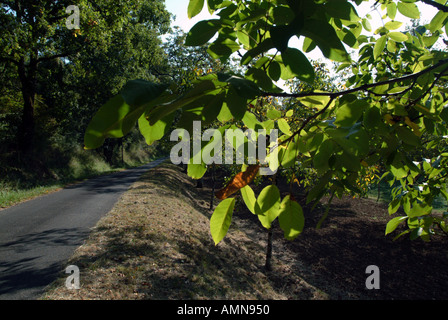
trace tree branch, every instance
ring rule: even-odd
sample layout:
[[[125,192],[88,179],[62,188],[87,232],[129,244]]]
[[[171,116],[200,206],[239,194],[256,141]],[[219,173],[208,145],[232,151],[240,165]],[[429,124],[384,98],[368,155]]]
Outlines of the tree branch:
[[[429,5],[434,7],[444,12],[448,12],[448,7],[446,6],[431,0],[421,0],[421,2],[422,2]]]
[[[19,61],[17,61],[11,58],[5,57],[0,57],[0,61],[8,62],[12,63],[16,65],[19,65]]]
[[[421,76],[448,63],[448,59],[443,59],[436,64],[428,68],[417,73],[412,74],[401,77],[379,82],[376,83],[366,84],[355,88],[337,92],[319,92],[293,93],[282,93],[262,92],[261,96],[266,97],[270,96],[281,97],[286,97],[297,98],[313,96],[328,96],[333,99],[347,94],[354,93],[360,91],[368,91],[369,89],[384,85],[394,84],[395,83],[408,80],[415,80]],[[384,95],[388,95],[386,92]]]
[[[66,57],[68,56],[76,53],[80,51],[76,51],[74,52],[67,52],[50,56],[43,57],[36,59],[37,63],[39,63],[43,61],[47,61],[52,60],[58,58]]]
[[[325,107],[318,112],[309,117],[304,121],[299,129],[295,132],[287,139],[283,141],[283,142],[279,144],[282,145],[286,143],[288,143],[293,140],[295,136],[300,135],[301,131],[305,129],[305,128],[311,121],[316,119],[326,111],[331,105],[336,97],[331,97],[330,100]]]
[[[403,77],[380,82],[372,84],[367,84],[356,88],[334,93],[323,93],[319,92],[315,93],[293,94],[288,94],[282,93],[278,94],[274,93],[270,94],[268,93],[264,93],[268,96],[271,95],[275,96],[292,97],[320,96],[329,96],[330,99],[325,107],[318,112],[314,114],[309,117],[304,121],[299,129],[291,135],[288,139],[284,140],[281,144],[289,143],[295,136],[300,135],[301,131],[312,121],[316,119],[325,112],[326,112],[336,98],[343,95],[348,94],[359,91],[368,91],[368,89],[378,86],[394,83],[411,79],[414,81],[410,88],[414,86],[418,78],[419,77],[435,69],[448,63],[448,59],[443,59],[433,66],[414,74],[408,75]],[[448,67],[442,71],[441,75],[448,71]],[[433,87],[434,86],[438,79],[433,83]],[[408,92],[408,89],[404,90]]]

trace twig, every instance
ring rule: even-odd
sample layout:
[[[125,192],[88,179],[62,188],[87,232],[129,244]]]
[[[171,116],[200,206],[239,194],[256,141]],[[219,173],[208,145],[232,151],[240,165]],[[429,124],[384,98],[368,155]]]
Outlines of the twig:
[[[337,92],[318,92],[296,93],[280,93],[266,92],[262,92],[261,96],[290,97],[295,98],[299,98],[313,96],[328,96],[333,99],[344,95],[361,91],[368,91],[368,89],[374,88],[379,86],[392,84],[403,81],[410,80],[414,80],[427,73],[444,65],[448,63],[448,59],[443,59],[436,64],[428,68],[417,73],[412,74],[401,77],[379,82],[376,83],[366,84],[355,88]]]

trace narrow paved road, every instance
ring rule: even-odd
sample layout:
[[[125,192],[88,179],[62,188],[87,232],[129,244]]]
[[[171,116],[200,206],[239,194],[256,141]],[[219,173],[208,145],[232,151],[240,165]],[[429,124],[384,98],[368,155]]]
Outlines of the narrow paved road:
[[[100,218],[109,212],[120,196],[124,192],[147,170],[160,164],[165,159],[160,159],[144,166],[89,180],[66,188],[58,192],[43,196],[4,210],[0,211],[0,300],[35,300],[43,293],[44,288],[64,272],[67,266],[64,265],[75,249],[81,245]]]

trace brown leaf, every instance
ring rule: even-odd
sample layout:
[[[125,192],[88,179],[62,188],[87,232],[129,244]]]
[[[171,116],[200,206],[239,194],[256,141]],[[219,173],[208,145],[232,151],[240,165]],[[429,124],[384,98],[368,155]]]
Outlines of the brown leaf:
[[[251,183],[255,178],[259,170],[260,166],[258,165],[250,165],[245,172],[241,172],[234,176],[227,186],[220,190],[215,193],[215,195],[218,199],[223,200],[227,198],[238,191],[242,188]]]

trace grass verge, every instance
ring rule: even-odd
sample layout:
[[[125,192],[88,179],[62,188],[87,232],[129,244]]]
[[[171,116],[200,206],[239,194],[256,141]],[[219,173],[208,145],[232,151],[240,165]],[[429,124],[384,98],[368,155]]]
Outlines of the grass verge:
[[[118,166],[111,166],[99,157],[91,153],[83,152],[78,151],[74,153],[66,169],[60,172],[54,173],[52,178],[38,180],[31,174],[25,175],[27,182],[20,178],[0,181],[0,210],[37,197],[53,192],[57,191],[66,186],[77,182],[96,177],[109,174],[134,167],[142,165],[151,161],[155,157],[147,155],[134,159],[129,159]]]
[[[62,273],[60,278],[49,287],[42,299],[55,300],[79,300],[148,299],[177,300],[202,299],[225,300],[240,299],[248,300],[283,299],[302,299],[311,295],[314,299],[326,299],[326,295],[302,279],[287,265],[275,260],[274,269],[270,272],[265,271],[264,266],[265,249],[262,243],[253,240],[233,222],[226,239],[215,247],[209,232],[209,221],[211,213],[209,209],[210,189],[197,189],[194,182],[185,175],[179,167],[166,163],[156,168],[152,169],[125,193],[110,212],[97,225],[84,245],[78,248],[67,264],[79,266],[81,288],[77,290],[68,290],[65,286],[66,274]],[[239,219],[234,216],[234,221]]]

